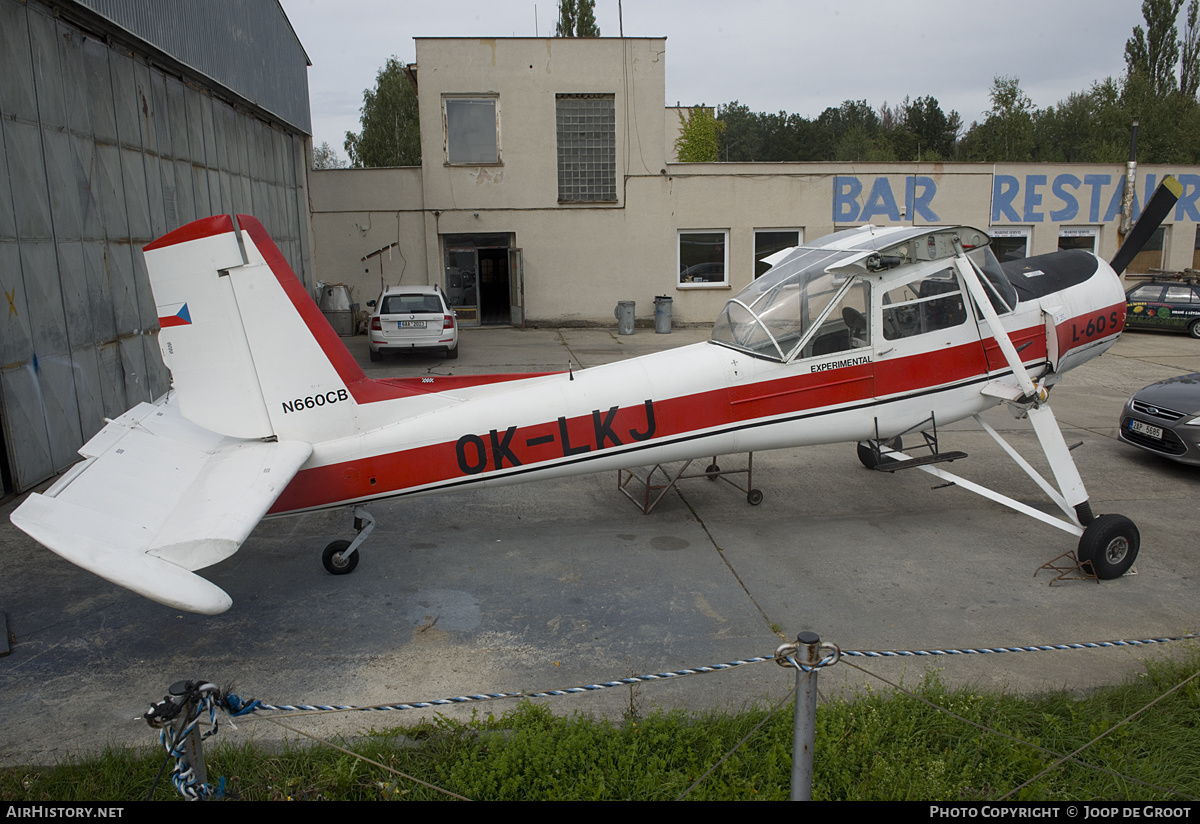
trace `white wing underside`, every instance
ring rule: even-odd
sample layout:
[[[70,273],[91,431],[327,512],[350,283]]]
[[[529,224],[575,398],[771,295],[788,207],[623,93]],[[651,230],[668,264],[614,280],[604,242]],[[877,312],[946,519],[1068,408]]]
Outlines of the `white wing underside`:
[[[32,494],[11,516],[13,523],[62,557],[108,580],[169,606],[207,614],[225,612],[233,602],[221,588],[191,572],[214,564],[234,554],[311,454],[311,445],[297,441],[269,442],[232,438],[213,433],[183,418],[168,394],[153,404],[142,403],[108,424],[79,451],[85,457],[43,494]]]

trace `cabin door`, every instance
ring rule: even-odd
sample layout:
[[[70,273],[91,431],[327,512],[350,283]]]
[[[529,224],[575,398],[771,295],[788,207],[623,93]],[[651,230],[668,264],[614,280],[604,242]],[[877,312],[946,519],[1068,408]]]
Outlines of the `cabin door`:
[[[971,304],[951,261],[942,260],[908,272],[904,279],[885,277],[877,289],[873,310],[877,334],[874,339],[875,393],[880,398],[922,394],[940,387],[950,387],[986,374],[987,366],[974,313],[967,310]]]

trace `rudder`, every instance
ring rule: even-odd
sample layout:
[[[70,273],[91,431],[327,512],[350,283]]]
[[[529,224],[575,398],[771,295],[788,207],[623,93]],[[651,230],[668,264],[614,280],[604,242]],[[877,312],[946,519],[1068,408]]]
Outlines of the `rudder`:
[[[149,244],[144,252],[160,320],[159,348],[170,371],[182,415],[201,426],[233,437],[293,439],[314,442],[352,433],[356,425],[356,399],[351,388],[370,383],[311,299],[260,222],[252,217],[222,215],[195,221]]]

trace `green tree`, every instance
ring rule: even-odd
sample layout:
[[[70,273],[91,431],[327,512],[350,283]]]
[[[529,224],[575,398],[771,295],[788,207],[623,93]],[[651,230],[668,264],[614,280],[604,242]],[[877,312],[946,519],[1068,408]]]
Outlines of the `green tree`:
[[[1020,88],[1019,79],[1015,77],[996,76],[990,93],[992,108],[982,124],[975,123],[964,137],[961,150],[966,160],[1018,162],[1032,160],[1035,147],[1034,134],[1034,117],[1035,109],[1031,100]]]
[[[600,37],[600,31],[595,19],[594,8],[594,0],[559,0],[559,16],[556,26],[556,37]]]
[[[894,151],[887,141],[882,129],[880,117],[865,100],[846,100],[837,108],[829,107],[816,119],[810,151],[810,159],[851,161],[878,160],[884,161],[895,159]]]
[[[717,162],[720,143],[720,134],[724,125],[715,118],[713,108],[701,105],[690,108],[686,120],[681,110],[679,114],[681,133],[674,144],[679,162]]]
[[[722,125],[719,135],[720,143],[718,156],[720,160],[730,162],[751,162],[764,159],[761,149],[762,139],[758,114],[750,111],[749,107],[736,101],[718,106],[717,119]]]
[[[943,112],[937,99],[927,95],[909,103],[904,108],[904,130],[915,138],[917,146],[917,156],[912,158],[932,161],[949,159],[953,157],[959,129],[962,125],[960,116],[953,109],[948,116]]]
[[[1110,78],[1103,83],[1094,84],[1091,90],[1071,93],[1066,100],[1034,113],[1034,160],[1050,162],[1071,162],[1120,163],[1127,155],[1129,118],[1120,103],[1120,91]]]
[[[346,168],[347,162],[339,156],[334,148],[327,142],[323,142],[313,150],[313,158],[312,169],[317,170]]]
[[[1146,78],[1153,93],[1157,95],[1164,95],[1176,88],[1175,69],[1180,53],[1176,20],[1183,0],[1142,0],[1142,12],[1147,27],[1144,31],[1141,26],[1135,26],[1132,37],[1126,42],[1125,55],[1128,78],[1140,74]]]
[[[361,130],[358,134],[347,132],[344,146],[349,156],[351,166],[356,168],[421,165],[420,130],[416,91],[404,75],[402,63],[393,55],[378,72],[375,88],[364,90],[360,118]]]
[[[1188,6],[1185,33],[1181,43],[1180,90],[1186,97],[1194,99],[1200,86],[1200,28],[1197,24],[1197,17],[1200,5],[1197,0],[1191,0]]]
[[[600,37],[600,31],[595,18],[594,10],[595,0],[578,0],[577,9],[575,37]]]

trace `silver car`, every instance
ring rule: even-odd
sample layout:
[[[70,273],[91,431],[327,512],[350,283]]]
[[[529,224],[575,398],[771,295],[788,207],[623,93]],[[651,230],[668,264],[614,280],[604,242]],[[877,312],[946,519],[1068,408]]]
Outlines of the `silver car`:
[[[368,328],[370,355],[371,361],[380,361],[385,352],[442,352],[449,359],[457,358],[459,337],[455,313],[446,303],[443,293],[437,286],[387,287],[378,300],[367,303],[373,309]]]
[[[1119,440],[1182,463],[1200,465],[1200,373],[1192,373],[1154,383],[1135,393],[1126,403],[1122,412],[1119,430]]]

